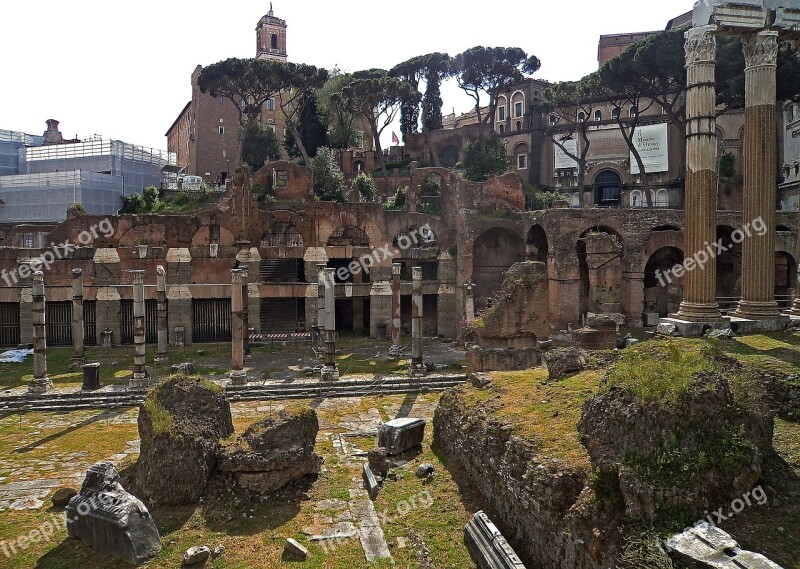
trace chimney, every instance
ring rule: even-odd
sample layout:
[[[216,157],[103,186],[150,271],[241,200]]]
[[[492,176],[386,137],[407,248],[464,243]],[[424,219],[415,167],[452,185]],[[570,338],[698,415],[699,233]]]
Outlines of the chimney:
[[[59,125],[59,121],[53,119],[49,119],[46,121],[47,125],[47,129],[44,133],[44,145],[61,144],[64,142],[62,134],[58,129]]]

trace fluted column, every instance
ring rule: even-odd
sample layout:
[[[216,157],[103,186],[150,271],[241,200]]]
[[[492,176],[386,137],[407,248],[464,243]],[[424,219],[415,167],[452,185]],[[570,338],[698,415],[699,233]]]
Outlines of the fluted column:
[[[246,374],[244,370],[244,342],[243,319],[243,304],[242,269],[231,269],[231,335],[232,339],[231,364],[231,378],[235,385],[246,383]]]
[[[46,302],[44,280],[42,271],[36,271],[33,276],[32,305],[33,351],[34,376],[29,385],[29,391],[36,393],[44,393],[52,387],[52,382],[49,378],[47,373],[46,350],[47,346],[46,337]]]
[[[73,352],[69,364],[69,369],[77,369],[86,363],[85,350],[84,325],[83,296],[83,272],[81,268],[72,269],[72,340]]]
[[[412,356],[411,365],[409,369],[409,374],[413,376],[421,376],[426,374],[423,357],[423,335],[422,330],[423,308],[422,277],[422,267],[412,267],[412,279],[413,283],[412,294]]]
[[[144,386],[148,376],[146,368],[146,334],[145,313],[144,290],[144,270],[133,270],[133,313],[134,321],[133,325],[134,343],[134,354],[133,377],[130,383],[131,387],[139,388]]]
[[[475,316],[474,299],[474,285],[471,281],[464,284],[465,296],[465,321],[467,325],[471,324],[474,320]]]
[[[243,341],[244,361],[252,361],[249,337],[250,334],[249,329],[249,268],[246,264],[241,267],[242,285],[242,319]]]
[[[778,41],[778,31],[762,31],[743,38],[743,49],[745,57],[745,105],[743,219],[745,238],[743,242],[742,275],[742,299],[734,316],[751,319],[772,319],[780,316],[774,293],[775,285],[775,238],[777,130],[776,117],[776,88]]]
[[[335,338],[336,323],[335,312],[335,269],[326,267],[324,280],[323,284],[324,288],[324,323],[325,327],[324,338],[325,349],[324,364],[321,374],[321,380],[333,380],[339,378],[339,372],[336,366],[335,353],[336,355]]]
[[[391,338],[392,344],[390,350],[390,356],[398,357],[401,352],[400,340],[401,328],[401,301],[400,280],[402,265],[399,263],[392,263],[392,293],[391,316]]]
[[[166,278],[166,272],[163,266],[159,265],[157,268],[157,352],[155,357],[155,361],[160,362],[169,362],[168,322]]]
[[[716,26],[699,26],[686,32],[685,54],[688,83],[686,109],[686,162],[687,166],[685,198],[685,256],[687,260],[708,250],[716,240],[717,198],[717,160],[715,68],[716,64]],[[684,298],[676,318],[692,322],[711,322],[720,320],[721,316],[716,299],[716,260],[713,255],[706,254],[707,260],[702,266],[696,264],[693,270],[686,271],[684,281]]]
[[[318,278],[317,313],[317,319],[318,347],[324,347],[325,325],[325,293],[326,265],[324,264],[317,264]]]

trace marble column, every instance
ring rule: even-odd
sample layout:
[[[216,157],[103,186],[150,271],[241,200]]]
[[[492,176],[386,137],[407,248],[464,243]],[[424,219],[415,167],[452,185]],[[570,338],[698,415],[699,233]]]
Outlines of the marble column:
[[[46,350],[47,346],[46,339],[46,303],[44,277],[42,271],[36,271],[33,276],[32,311],[34,376],[29,385],[29,390],[34,393],[44,393],[52,387],[52,382],[49,378],[47,373]]]
[[[745,236],[742,249],[742,298],[734,315],[741,318],[761,320],[778,318],[780,314],[775,298],[775,241],[777,124],[776,119],[776,95],[778,31],[762,31],[743,37],[743,48],[745,59],[745,98],[743,220]]]
[[[334,380],[339,378],[339,372],[336,366],[335,353],[336,355],[335,338],[336,323],[335,312],[335,269],[331,268],[325,269],[324,284],[324,323],[325,327],[324,336],[325,349],[324,366],[321,373],[321,379],[324,381]]]
[[[474,286],[472,282],[468,282],[464,284],[465,296],[465,321],[467,325],[471,324],[474,320],[475,316],[474,301]]]
[[[392,275],[391,288],[392,292],[391,315],[391,346],[389,352],[390,357],[399,357],[401,354],[401,347],[400,340],[402,319],[401,321],[401,296],[400,281],[402,266],[400,263],[392,263]]]
[[[230,377],[235,385],[242,385],[246,383],[246,373],[244,370],[244,342],[243,319],[243,304],[242,269],[231,269],[231,319],[232,353],[231,372]]]
[[[423,359],[423,349],[422,330],[423,320],[422,267],[412,267],[412,281],[413,285],[412,292],[412,359],[409,371],[409,375],[417,377],[426,375],[426,371]]]
[[[688,85],[686,107],[686,161],[685,216],[685,259],[690,259],[699,254],[709,258],[703,266],[697,266],[685,273],[683,301],[675,318],[691,322],[716,322],[722,318],[716,299],[716,258],[708,253],[709,246],[713,252],[716,239],[717,202],[717,156],[715,71],[716,63],[716,26],[699,26],[686,31],[685,53]]]
[[[155,361],[160,363],[169,362],[168,322],[166,276],[166,272],[163,266],[159,265],[157,268],[157,352],[155,357]]]
[[[68,366],[70,370],[78,369],[86,363],[85,350],[84,325],[83,296],[83,272],[81,268],[72,269],[72,340],[73,352]]]
[[[244,360],[247,362],[252,361],[252,357],[250,347],[249,314],[249,267],[245,265],[241,267],[242,275],[242,320],[243,338]]]
[[[145,270],[133,270],[133,312],[134,355],[133,378],[130,383],[131,387],[138,388],[144,387],[148,377],[148,373],[146,367],[146,337],[145,314],[144,289],[144,282]]]
[[[317,264],[318,278],[317,313],[317,347],[324,347],[325,322],[325,290],[326,270],[326,264]]]

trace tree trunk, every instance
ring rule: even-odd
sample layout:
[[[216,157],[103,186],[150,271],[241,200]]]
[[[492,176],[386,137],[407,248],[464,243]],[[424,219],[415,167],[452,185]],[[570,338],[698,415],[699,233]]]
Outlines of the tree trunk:
[[[578,162],[578,171],[577,182],[580,194],[580,201],[583,207],[590,207],[591,203],[586,197],[585,187],[584,189],[586,170],[586,157],[588,154],[590,142],[585,128],[582,131],[583,144],[581,150],[580,160]]]
[[[296,145],[300,152],[306,166],[311,168],[311,161],[306,149],[303,143],[299,132],[296,126],[293,122],[287,121],[290,131]]]
[[[653,209],[653,201],[650,192],[649,176],[644,167],[644,165],[639,153],[633,143],[633,139],[638,121],[634,122],[629,134],[618,118],[617,123],[625,141],[638,166],[642,185],[642,189],[645,195],[646,204],[649,209]]]
[[[372,130],[375,147],[376,156],[383,171],[383,176],[386,185],[384,191],[388,192],[389,180],[388,172],[386,168],[380,139],[380,134],[377,128],[377,121],[370,121],[370,126]]]

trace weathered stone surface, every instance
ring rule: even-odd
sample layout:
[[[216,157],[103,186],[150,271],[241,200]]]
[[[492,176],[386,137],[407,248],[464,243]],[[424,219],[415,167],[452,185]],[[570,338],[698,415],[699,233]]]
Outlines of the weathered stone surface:
[[[433,474],[435,470],[435,468],[432,464],[428,463],[424,463],[417,468],[416,473],[417,478],[424,478],[429,476]]]
[[[371,500],[375,500],[377,498],[380,488],[374,474],[370,468],[368,464],[363,464],[363,476],[365,487]]]
[[[269,493],[305,476],[319,473],[322,460],[314,451],[319,425],[316,413],[311,407],[298,410],[282,410],[274,417],[269,417],[249,427],[242,436],[224,448],[220,456],[218,469],[222,472],[231,474],[240,486],[248,490],[259,493]]]
[[[544,360],[547,367],[550,380],[560,380],[572,373],[583,371],[586,366],[586,358],[585,354],[582,350],[575,348],[558,348],[549,351],[544,354]]]
[[[541,362],[541,351],[537,348],[507,348],[487,349],[477,346],[473,346],[467,350],[467,373],[529,369],[538,366]]]
[[[381,424],[378,435],[378,446],[386,448],[387,454],[391,456],[397,455],[421,445],[424,437],[424,431],[426,423],[423,419],[409,418],[397,419]]]
[[[66,507],[69,502],[78,492],[74,488],[68,487],[62,487],[57,489],[52,498],[52,502],[54,507],[61,508]]]
[[[174,364],[171,368],[174,373],[182,373],[188,375],[194,375],[195,371],[194,362],[184,362],[182,363]]]
[[[478,511],[464,528],[465,542],[473,560],[480,569],[525,569],[525,566],[501,533],[484,512]]]
[[[285,551],[291,555],[295,556],[303,560],[307,559],[308,552],[307,548],[306,548],[298,542],[292,538],[288,538],[286,542],[285,547]]]
[[[600,329],[592,327],[585,327],[572,331],[572,338],[574,343],[581,348],[585,350],[609,350],[617,347],[617,337],[616,326],[611,320],[612,328]]]
[[[619,527],[609,510],[603,507],[588,488],[588,469],[575,465],[570,465],[537,453],[537,442],[514,435],[510,426],[493,418],[485,405],[469,402],[458,389],[442,395],[433,419],[434,448],[461,466],[465,475],[496,513],[501,531],[527,566],[542,569],[601,569],[612,567],[619,544]]]
[[[478,338],[478,343],[485,348],[516,348],[535,347],[537,340],[547,338],[549,334],[547,303],[549,284],[546,265],[540,262],[528,261],[512,265],[506,273],[502,286],[495,294],[492,306],[473,322],[474,335]]]
[[[138,422],[141,447],[137,473],[137,482],[144,496],[155,503],[167,505],[187,505],[196,503],[202,494],[215,468],[221,440],[233,434],[230,406],[221,388],[210,382],[179,375],[156,387],[148,396],[139,413]]]
[[[119,475],[111,462],[101,462],[92,466],[88,471],[79,493],[70,500],[66,510],[68,535],[72,539],[77,539],[93,549],[134,565],[143,563],[155,556],[161,549],[160,535],[149,512],[142,502],[124,490],[121,484]]]
[[[615,386],[585,402],[578,428],[594,467],[618,483],[629,518],[652,521],[661,512],[681,507],[702,518],[703,512],[727,503],[751,490],[761,475],[764,452],[772,446],[772,418],[761,413],[757,406],[737,401],[732,394],[727,379],[722,375],[703,373],[693,378],[693,384],[674,402],[658,400],[644,400]]]
[[[692,567],[718,569],[739,569],[743,567],[750,569],[782,569],[781,567],[760,554],[742,550],[737,542],[728,534],[717,527],[705,523],[676,535],[669,539],[667,543],[671,555],[676,559]]]
[[[676,326],[674,324],[666,323],[659,323],[656,328],[656,333],[658,334],[670,336],[675,334],[677,330]]]
[[[190,548],[184,553],[183,560],[184,565],[189,566],[204,562],[210,557],[211,553],[210,548],[204,545],[205,546],[194,546]]]
[[[389,471],[389,466],[386,449],[382,447],[378,447],[370,450],[368,453],[368,463],[372,471],[377,475],[385,479]]]

